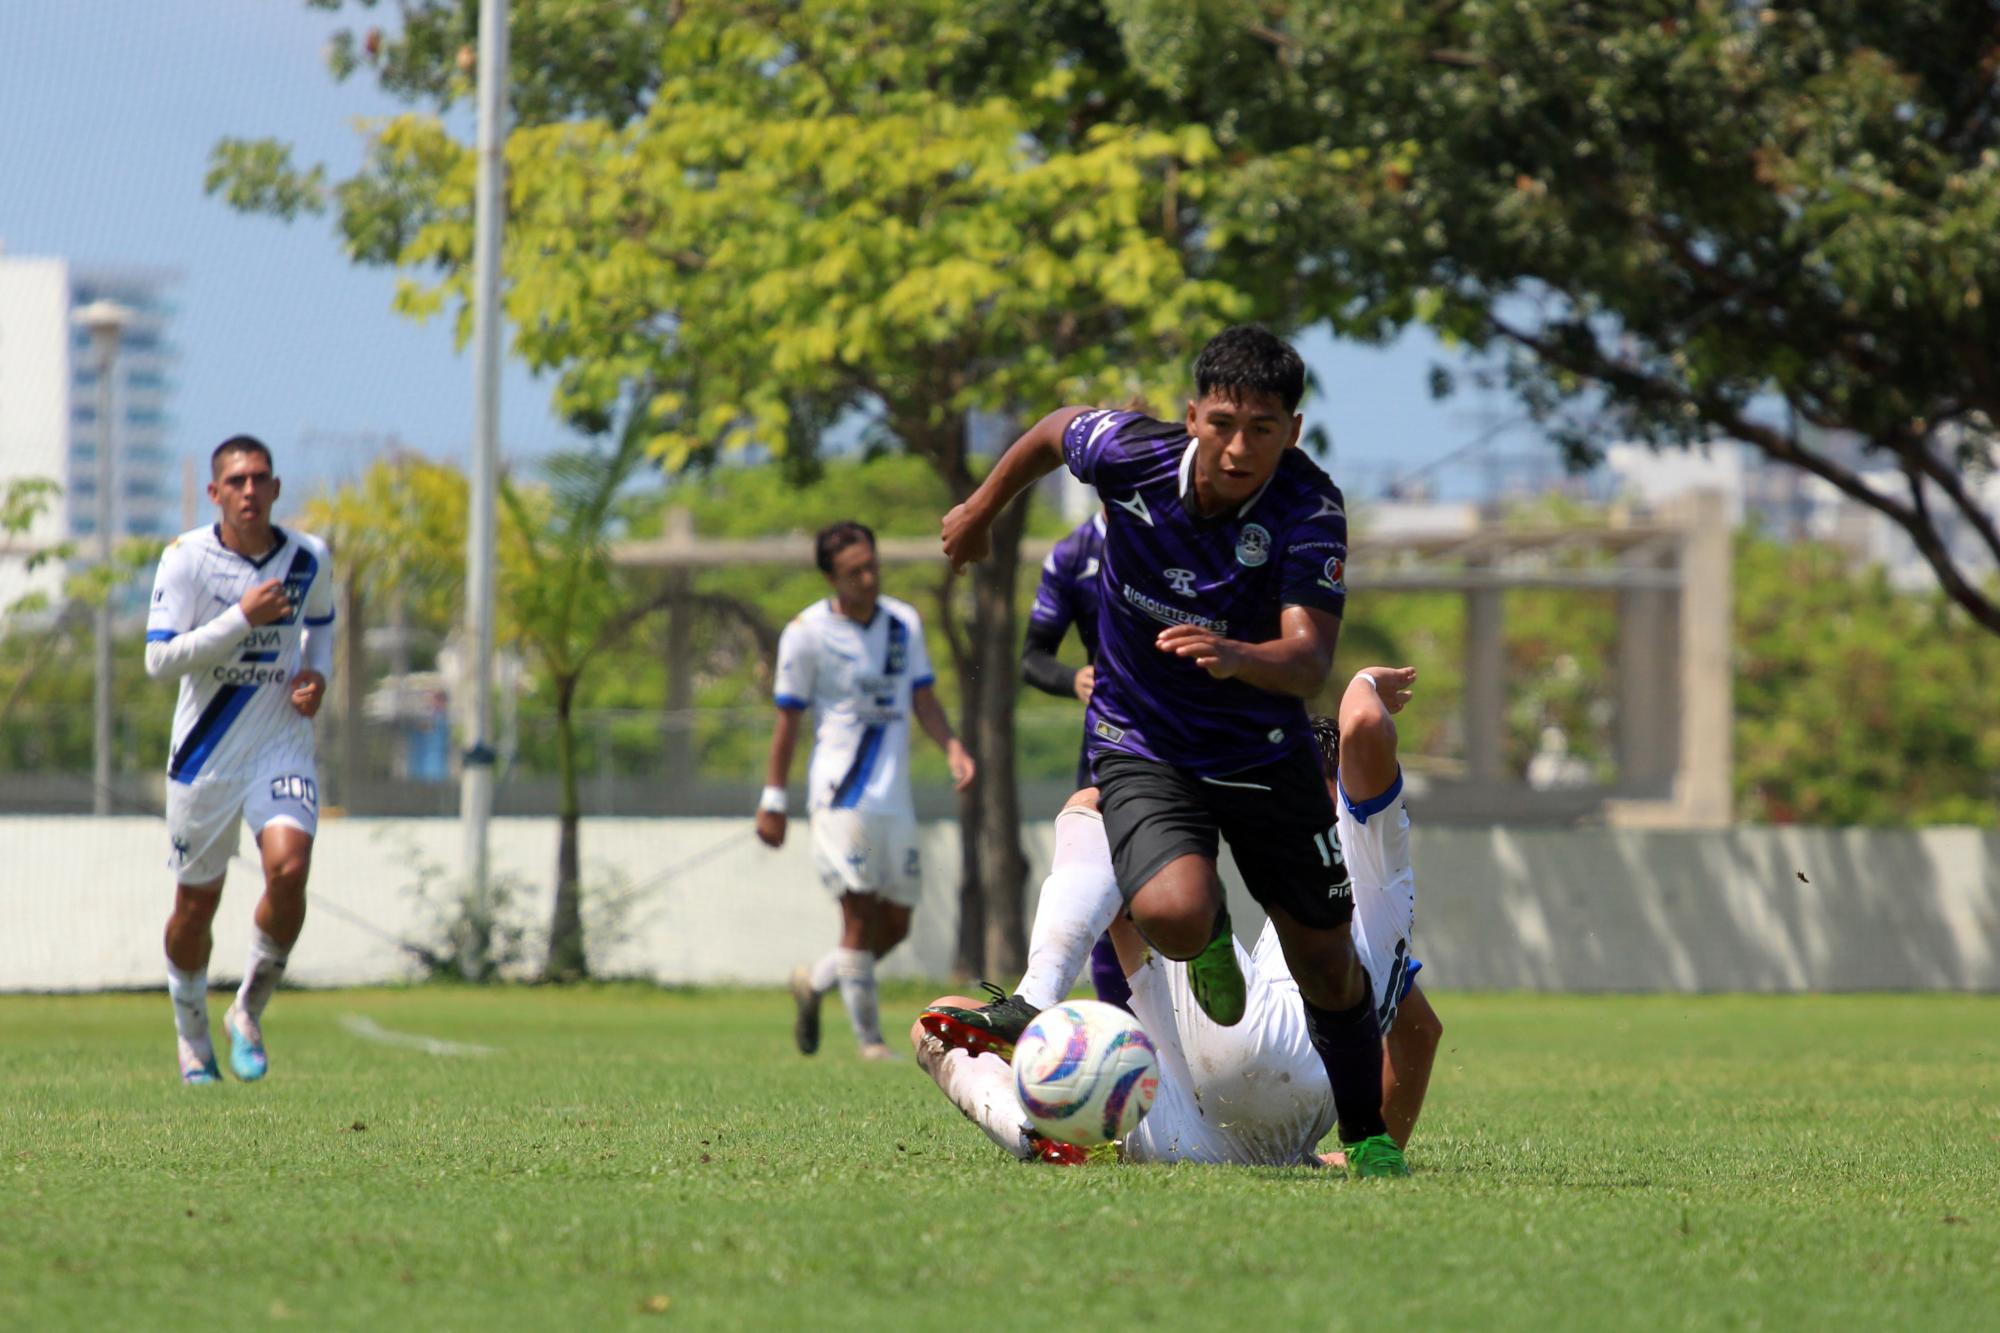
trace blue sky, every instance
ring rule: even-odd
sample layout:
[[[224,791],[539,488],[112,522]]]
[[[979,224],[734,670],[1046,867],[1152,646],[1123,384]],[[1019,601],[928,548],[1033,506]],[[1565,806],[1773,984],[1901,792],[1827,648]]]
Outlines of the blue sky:
[[[300,162],[326,161],[337,178],[360,162],[357,120],[399,109],[362,78],[336,85],[325,71],[322,47],[341,21],[296,0],[18,0],[0,5],[0,238],[12,255],[59,255],[84,264],[137,264],[179,271],[174,447],[193,454],[240,430],[272,443],[295,498],[319,480],[353,476],[388,435],[435,455],[463,455],[471,429],[471,362],[455,351],[445,322],[417,325],[391,312],[392,275],[347,264],[325,218],[286,224],[236,214],[201,191],[209,150],[222,136],[276,136],[296,144]],[[1387,349],[1364,348],[1310,335],[1302,344],[1326,392],[1306,409],[1336,440],[1335,474],[1354,492],[1371,492],[1389,477],[1452,452],[1509,412],[1505,402],[1462,395],[1440,405],[1429,399],[1427,369],[1443,353],[1426,336],[1414,335]],[[559,447],[570,437],[548,410],[548,386],[511,366],[503,390],[503,450],[518,459]]]

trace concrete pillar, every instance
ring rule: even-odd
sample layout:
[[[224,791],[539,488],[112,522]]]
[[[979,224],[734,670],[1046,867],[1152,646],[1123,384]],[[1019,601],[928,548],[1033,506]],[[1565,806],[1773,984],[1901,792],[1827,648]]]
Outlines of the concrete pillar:
[[[1683,579],[1679,623],[1680,654],[1679,769],[1676,784],[1677,801],[1688,827],[1724,827],[1733,821],[1733,538],[1725,495],[1714,491],[1696,491],[1681,498],[1667,512],[1684,531],[1681,561]]]
[[[1502,593],[1498,587],[1474,587],[1465,593],[1465,679],[1464,702],[1465,754],[1468,780],[1482,784],[1503,781],[1503,748],[1506,700],[1503,637]]]
[[[1679,683],[1675,650],[1679,597],[1665,589],[1627,588],[1618,593],[1617,708],[1616,727],[1619,789],[1628,796],[1669,797],[1679,755],[1678,714]],[[1656,559],[1643,559],[1637,566],[1649,570],[1657,568]]]
[[[691,713],[694,701],[693,647],[694,619],[691,572],[682,568],[669,568],[665,574],[669,596],[666,631],[666,688],[664,707],[669,716],[662,728],[663,783],[670,792],[694,787],[696,779]],[[678,544],[691,546],[696,540],[690,511],[674,508],[665,515],[664,537]]]

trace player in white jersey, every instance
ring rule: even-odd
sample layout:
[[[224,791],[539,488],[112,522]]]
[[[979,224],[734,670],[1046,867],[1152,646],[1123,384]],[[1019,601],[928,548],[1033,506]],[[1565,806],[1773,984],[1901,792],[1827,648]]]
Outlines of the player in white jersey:
[[[954,734],[936,694],[920,618],[912,606],[881,594],[875,538],[862,524],[847,522],[827,526],[816,538],[816,562],[834,594],[797,615],[781,635],[774,685],[777,719],[755,828],[766,845],[781,847],[786,835],[789,775],[803,712],[815,709],[817,724],[808,778],[811,835],[820,881],[839,901],[842,919],[840,944],[811,967],[795,969],[791,983],[797,1005],[795,1039],[803,1054],[818,1049],[820,1002],[838,984],[864,1059],[893,1059],[880,1031],[874,964],[905,938],[921,888],[921,860],[908,774],[911,717],[944,750],[956,788],[963,792],[974,780],[975,762]]]
[[[962,997],[944,997],[920,1018],[911,1033],[920,1061],[960,1109],[1012,1155],[1058,1162],[1081,1161],[1084,1153],[1033,1134],[1017,1099],[1008,1061],[1017,1032],[979,1025],[979,1016],[1013,1004],[1037,1012],[1066,995],[1098,930],[1107,923],[1131,984],[1131,1009],[1160,1051],[1161,1083],[1151,1112],[1122,1146],[1127,1161],[1273,1165],[1344,1164],[1343,1154],[1314,1155],[1335,1119],[1332,1091],[1307,1029],[1302,1001],[1269,923],[1252,951],[1234,942],[1236,960],[1247,980],[1247,1007],[1241,1023],[1222,1028],[1205,1015],[1189,990],[1186,965],[1155,954],[1122,911],[1103,828],[1089,791],[1077,794],[1057,821],[1055,865],[1038,907],[1028,973],[1017,996],[980,1010]],[[1384,1118],[1399,1147],[1406,1146],[1423,1100],[1443,1028],[1414,979],[1409,939],[1414,917],[1414,880],[1392,714],[1409,700],[1414,671],[1374,667],[1356,676],[1343,699],[1339,721],[1314,719],[1339,801],[1339,833],[1353,878],[1355,946],[1371,981],[1385,1032]]]
[[[261,1078],[269,1067],[260,1021],[304,922],[306,885],[318,808],[313,719],[324,697],[333,654],[334,603],[329,550],[315,537],[274,527],[269,518],[280,489],[267,446],[250,436],[234,436],[214,450],[208,495],[219,507],[220,523],[180,535],[161,556],[148,618],[145,666],[149,676],[181,678],[167,772],[166,811],[177,897],[164,936],[182,1077],[187,1084],[215,1083],[220,1077],[209,1031],[206,992],[213,919],[242,821],[250,822],[266,878],[241,987],[225,1018],[234,1073],[245,1082]]]

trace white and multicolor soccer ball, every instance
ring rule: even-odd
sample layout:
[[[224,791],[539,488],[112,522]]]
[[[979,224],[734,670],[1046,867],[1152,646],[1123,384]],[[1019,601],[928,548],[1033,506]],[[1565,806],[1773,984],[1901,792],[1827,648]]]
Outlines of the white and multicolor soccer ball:
[[[1148,1113],[1158,1089],[1158,1061],[1153,1043],[1134,1018],[1120,1008],[1095,1001],[1071,1001],[1049,1008],[1037,1016],[1017,1042],[1013,1062],[1019,1098],[1035,1129],[1047,1138],[1087,1148],[1123,1139]]]

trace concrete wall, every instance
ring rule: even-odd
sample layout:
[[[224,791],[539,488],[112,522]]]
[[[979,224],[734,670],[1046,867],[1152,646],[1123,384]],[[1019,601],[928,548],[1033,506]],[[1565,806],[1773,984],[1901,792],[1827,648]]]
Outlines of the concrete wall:
[[[1959,828],[1918,831],[1745,829],[1716,832],[1419,828],[1415,831],[1420,896],[1415,948],[1433,988],[1631,991],[1925,989],[2000,991],[2000,834]],[[838,915],[817,884],[801,837],[774,853],[754,843],[747,819],[586,820],[582,839],[596,970],[673,981],[774,983],[831,945]],[[80,990],[162,984],[160,934],[171,894],[161,822],[148,818],[0,817],[0,990]],[[460,842],[454,821],[352,819],[327,822],[316,849],[312,915],[290,973],[300,985],[346,985],[416,977],[418,964],[396,941],[435,942],[442,903]],[[886,975],[945,976],[955,936],[956,825],[940,821],[925,826],[926,890],[909,945],[890,958]],[[494,864],[515,886],[508,918],[533,931],[546,920],[556,832],[553,819],[499,819],[493,828]],[[214,976],[236,975],[245,951],[258,874],[248,854],[234,863],[218,925]],[[1050,831],[1041,823],[1026,829],[1031,864],[1045,865]],[[1246,936],[1262,923],[1253,905],[1238,900],[1234,920]]]

